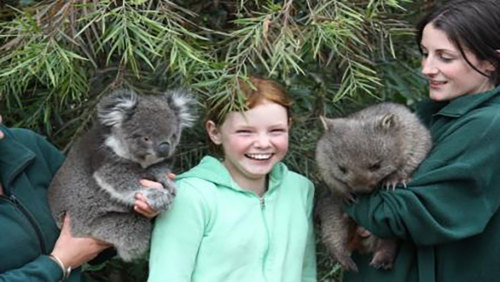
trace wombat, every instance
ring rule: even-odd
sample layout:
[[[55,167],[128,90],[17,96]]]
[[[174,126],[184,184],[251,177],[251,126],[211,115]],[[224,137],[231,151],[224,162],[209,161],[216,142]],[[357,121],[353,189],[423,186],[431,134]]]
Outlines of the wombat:
[[[369,193],[380,187],[394,190],[397,184],[401,184],[405,186],[412,173],[426,156],[431,147],[431,137],[429,131],[420,121],[417,116],[412,113],[404,106],[392,103],[381,103],[367,108],[343,118],[329,119],[323,119],[325,130],[324,134],[318,141],[316,151],[316,160],[321,176],[327,185],[328,189],[318,200],[317,209],[321,223],[322,240],[341,266],[347,270],[357,271],[357,267],[350,257],[352,250],[347,244],[354,234],[356,229],[355,222],[341,210],[346,201],[353,201],[355,195]],[[397,244],[395,240],[376,239],[372,235],[364,247],[367,252],[375,252],[370,265],[378,268],[391,269],[397,250]]]

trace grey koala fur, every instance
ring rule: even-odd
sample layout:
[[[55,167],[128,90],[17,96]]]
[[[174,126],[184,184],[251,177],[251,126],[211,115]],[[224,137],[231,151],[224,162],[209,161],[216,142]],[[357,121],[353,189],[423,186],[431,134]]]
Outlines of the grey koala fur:
[[[65,161],[56,174],[49,188],[49,201],[54,218],[60,228],[65,213],[70,214],[72,234],[76,236],[90,236],[113,244],[121,258],[126,262],[142,256],[148,250],[152,226],[150,220],[133,211],[136,193],[140,192],[146,197],[149,205],[158,212],[168,210],[175,194],[175,184],[168,179],[170,160],[180,139],[182,129],[191,125],[194,118],[190,113],[193,100],[184,93],[179,91],[168,92],[162,95],[137,95],[133,91],[121,89],[114,92],[100,100],[97,109],[97,116],[92,128],[79,139],[71,149]],[[162,183],[164,189],[146,188],[139,184],[140,179],[148,179]]]
[[[355,236],[356,230],[356,223],[341,210],[346,201],[353,201],[355,195],[369,193],[382,186],[388,189],[394,189],[398,183],[406,184],[412,173],[425,158],[431,147],[431,137],[429,131],[420,121],[417,116],[412,113],[404,106],[392,103],[382,103],[366,108],[350,115],[345,118],[329,119],[324,119],[325,132],[319,140],[316,149],[316,160],[320,174],[327,185],[328,189],[318,196],[317,211],[321,224],[322,239],[330,253],[334,256],[341,266],[347,270],[357,271],[357,267],[350,255],[353,247],[348,245]],[[378,268],[391,269],[397,250],[397,241],[387,239],[380,239],[370,236],[369,240],[364,240],[362,249],[368,252],[375,252],[370,265]]]

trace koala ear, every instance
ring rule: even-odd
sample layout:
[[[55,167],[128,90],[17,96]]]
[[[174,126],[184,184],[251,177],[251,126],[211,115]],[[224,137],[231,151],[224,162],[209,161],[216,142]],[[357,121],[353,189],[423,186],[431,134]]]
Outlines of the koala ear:
[[[120,89],[115,91],[101,99],[98,105],[98,119],[102,125],[110,127],[121,123],[130,115],[137,104],[138,100],[137,94],[131,90],[124,89]]]
[[[181,129],[186,128],[192,126],[196,118],[192,113],[194,110],[195,101],[187,92],[179,90],[174,90],[176,91],[166,92],[168,102],[171,109],[175,111],[177,116],[179,119],[179,126]]]

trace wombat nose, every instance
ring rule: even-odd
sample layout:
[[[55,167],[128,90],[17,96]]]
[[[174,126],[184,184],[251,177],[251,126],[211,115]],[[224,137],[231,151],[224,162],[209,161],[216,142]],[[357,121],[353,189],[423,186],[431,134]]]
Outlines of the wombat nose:
[[[162,156],[167,156],[169,154],[170,148],[170,144],[167,142],[163,142],[158,145],[157,150],[158,154]]]

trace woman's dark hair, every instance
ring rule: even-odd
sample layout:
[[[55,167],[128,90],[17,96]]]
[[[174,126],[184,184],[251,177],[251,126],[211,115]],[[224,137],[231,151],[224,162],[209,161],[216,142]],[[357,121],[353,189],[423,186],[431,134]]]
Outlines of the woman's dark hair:
[[[417,27],[417,43],[420,48],[424,27],[429,24],[432,24],[434,28],[438,29],[446,33],[450,41],[455,44],[466,61],[472,68],[481,74],[490,78],[495,85],[500,85],[500,43],[500,0],[452,0],[430,13],[420,21]],[[495,73],[487,74],[477,69],[469,60],[465,55],[464,49],[470,51],[480,60],[490,61],[495,67]]]

